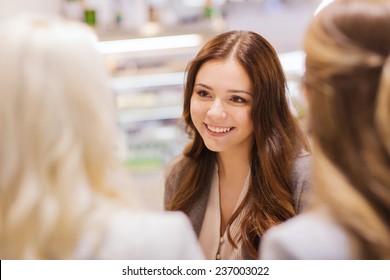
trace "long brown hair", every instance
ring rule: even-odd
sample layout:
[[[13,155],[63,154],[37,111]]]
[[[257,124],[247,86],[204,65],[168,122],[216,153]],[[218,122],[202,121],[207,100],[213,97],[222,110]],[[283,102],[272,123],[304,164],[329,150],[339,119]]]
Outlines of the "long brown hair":
[[[356,0],[350,1],[338,0],[319,13],[312,22],[305,37],[306,65],[305,82],[308,94],[309,105],[309,123],[314,145],[314,173],[318,196],[318,200],[329,205],[333,218],[348,230],[355,249],[353,257],[368,259],[390,259],[390,114],[390,2],[386,0]]]
[[[244,218],[241,227],[241,237],[243,241],[243,246],[252,257],[257,258],[257,248],[260,236],[270,227],[280,223],[295,215],[292,196],[292,162],[302,149],[307,147],[306,141],[295,118],[291,114],[286,96],[286,79],[276,52],[270,44],[261,35],[248,31],[230,31],[217,36],[206,44],[192,61],[188,64],[184,95],[183,117],[186,124],[187,133],[193,138],[184,151],[184,160],[172,170],[181,177],[177,184],[177,191],[166,207],[170,210],[181,210],[188,213],[206,187],[210,186],[216,158],[216,153],[208,150],[192,121],[190,113],[190,102],[197,74],[202,65],[211,60],[225,60],[232,57],[242,65],[249,76],[253,86],[253,95],[254,101],[251,114],[254,127],[253,144],[251,148],[251,177],[249,190],[243,202],[228,222],[228,230],[232,222],[244,207],[248,207],[248,213]],[[228,233],[230,242],[234,243]]]

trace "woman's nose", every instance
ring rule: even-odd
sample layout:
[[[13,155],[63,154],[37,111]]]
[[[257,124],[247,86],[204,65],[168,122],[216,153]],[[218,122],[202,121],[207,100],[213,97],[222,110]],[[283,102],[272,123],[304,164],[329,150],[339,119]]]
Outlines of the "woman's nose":
[[[212,103],[207,113],[210,117],[217,118],[224,118],[226,115],[224,107],[220,99],[215,99]]]

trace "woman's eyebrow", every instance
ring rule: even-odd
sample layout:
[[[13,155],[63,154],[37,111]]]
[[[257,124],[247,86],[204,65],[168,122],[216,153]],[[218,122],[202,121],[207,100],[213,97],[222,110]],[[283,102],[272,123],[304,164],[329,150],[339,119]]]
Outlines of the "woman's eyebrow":
[[[201,83],[198,83],[193,86],[199,86],[204,87],[210,90],[213,89],[211,87]]]
[[[232,89],[233,90],[228,90],[228,92],[233,93],[242,93],[252,96],[254,95],[250,92],[244,90],[240,90]]]
[[[254,95],[250,92],[243,90],[235,89],[231,89],[227,91],[230,93],[242,93],[246,94],[250,96],[252,96]],[[203,87],[209,90],[212,90],[212,87],[209,86],[202,83],[198,83],[194,85],[194,87],[197,86]]]

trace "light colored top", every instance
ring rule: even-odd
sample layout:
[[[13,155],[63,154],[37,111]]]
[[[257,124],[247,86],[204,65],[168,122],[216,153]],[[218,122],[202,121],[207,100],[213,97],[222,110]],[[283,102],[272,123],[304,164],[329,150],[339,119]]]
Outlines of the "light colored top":
[[[88,259],[145,260],[151,259],[160,260],[204,259],[204,255],[198,241],[195,233],[187,217],[182,212],[133,212],[126,210],[118,210],[109,215],[105,221],[103,229],[98,226],[94,227],[92,226],[80,240],[79,245],[74,255],[74,259]]]
[[[327,215],[325,210],[318,210],[301,214],[283,223],[268,230],[263,237],[260,246],[260,259],[274,259],[289,260],[293,259],[308,260],[338,260],[351,259],[351,249],[347,233]]]
[[[221,217],[219,187],[218,167],[216,167],[216,171],[214,173],[211,185],[210,194],[207,205],[205,215],[199,237],[199,241],[207,259],[219,260],[222,259],[243,259],[242,242],[239,237],[240,225],[245,212],[245,208],[232,223],[230,227],[230,232],[233,239],[237,245],[235,249],[228,240],[227,229],[221,237],[220,231],[221,223]],[[250,174],[249,172],[244,185],[240,193],[235,209],[237,209],[245,197],[248,191]]]

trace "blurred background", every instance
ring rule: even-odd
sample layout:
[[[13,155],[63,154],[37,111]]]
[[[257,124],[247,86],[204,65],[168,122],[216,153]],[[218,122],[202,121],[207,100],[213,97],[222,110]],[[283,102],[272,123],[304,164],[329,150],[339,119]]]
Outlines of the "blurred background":
[[[208,39],[222,32],[235,29],[250,30],[261,34],[273,45],[279,55],[288,79],[289,93],[291,108],[298,119],[305,119],[304,101],[299,89],[299,81],[304,69],[304,57],[301,46],[304,33],[309,22],[320,4],[321,0],[170,0],[16,0],[10,1],[0,0],[0,19],[26,12],[34,12],[57,15],[87,23],[95,29],[99,39],[99,50],[104,55],[117,108],[117,121],[122,130],[126,147],[120,155],[133,178],[137,191],[145,200],[145,206],[153,210],[162,209],[163,186],[163,173],[167,163],[181,152],[188,139],[183,130],[183,125],[180,121],[183,88],[184,72],[186,65]]]

